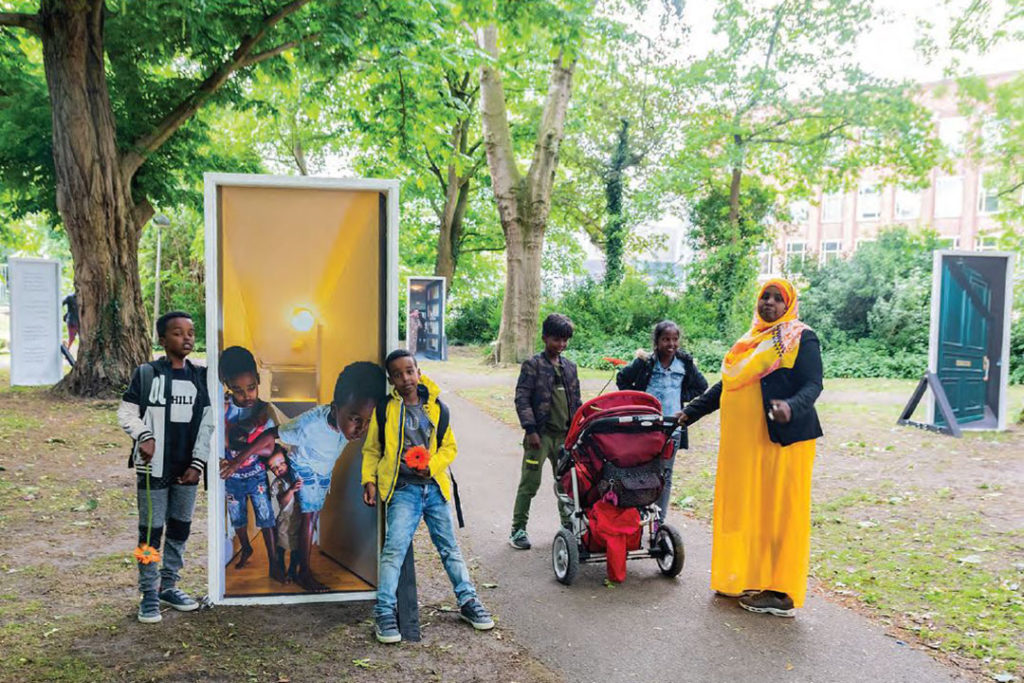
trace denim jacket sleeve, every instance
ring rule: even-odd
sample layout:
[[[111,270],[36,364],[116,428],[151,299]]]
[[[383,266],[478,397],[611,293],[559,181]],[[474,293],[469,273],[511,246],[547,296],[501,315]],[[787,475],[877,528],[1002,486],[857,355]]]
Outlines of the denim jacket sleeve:
[[[684,359],[685,374],[681,390],[681,401],[684,404],[700,396],[708,389],[708,382],[698,368],[692,357],[687,354]]]

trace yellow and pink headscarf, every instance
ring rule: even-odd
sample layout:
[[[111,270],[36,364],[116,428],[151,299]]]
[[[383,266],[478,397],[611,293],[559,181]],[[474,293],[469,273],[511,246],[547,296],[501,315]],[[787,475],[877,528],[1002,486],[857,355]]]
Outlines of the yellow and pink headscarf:
[[[797,292],[791,283],[781,278],[773,278],[764,283],[759,291],[757,301],[761,298],[767,288],[774,286],[780,291],[786,306],[785,312],[775,321],[770,323],[763,320],[758,313],[756,304],[751,328],[734,344],[724,357],[722,365],[722,381],[724,390],[735,390],[757,381],[777,369],[793,367],[799,348],[801,333],[809,327],[798,319]]]

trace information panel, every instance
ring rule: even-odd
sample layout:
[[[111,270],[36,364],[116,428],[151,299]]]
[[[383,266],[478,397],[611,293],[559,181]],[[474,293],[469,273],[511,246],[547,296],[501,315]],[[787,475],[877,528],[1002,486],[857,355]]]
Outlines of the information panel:
[[[57,260],[26,258],[11,258],[8,262],[11,309],[11,386],[53,385],[63,377],[60,320],[60,264]]]

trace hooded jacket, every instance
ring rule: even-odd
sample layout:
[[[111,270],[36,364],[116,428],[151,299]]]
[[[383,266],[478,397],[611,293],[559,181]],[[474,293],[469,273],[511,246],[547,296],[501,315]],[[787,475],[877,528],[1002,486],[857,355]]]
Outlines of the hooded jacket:
[[[397,481],[404,439],[405,403],[396,388],[385,400],[384,448],[382,452],[378,421],[372,418],[362,449],[362,484],[374,483],[382,500],[387,504],[392,497]],[[428,448],[430,453],[429,468],[431,476],[438,484],[445,499],[451,500],[451,480],[448,474],[448,468],[457,456],[457,447],[451,426],[446,430],[441,444],[437,443],[438,422],[440,418],[439,387],[425,375],[421,374],[418,389],[421,404],[433,427]]]

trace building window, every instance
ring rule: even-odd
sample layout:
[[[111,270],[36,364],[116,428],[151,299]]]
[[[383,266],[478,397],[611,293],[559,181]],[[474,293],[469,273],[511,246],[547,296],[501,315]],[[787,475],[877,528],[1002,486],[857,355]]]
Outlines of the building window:
[[[803,241],[792,241],[787,243],[786,248],[786,261],[785,265],[788,272],[800,272],[803,268],[806,249],[806,243]]]
[[[758,248],[758,255],[760,266],[760,275],[770,275],[774,273],[774,254],[773,245],[763,244]]]
[[[959,176],[937,178],[935,189],[935,218],[952,218],[961,216],[963,207],[963,178]]]
[[[822,222],[839,222],[842,220],[843,196],[841,193],[828,193],[823,196],[822,205]]]
[[[821,249],[820,258],[822,264],[825,265],[840,258],[842,250],[842,242],[838,240],[833,240],[829,241],[823,241]]]
[[[793,224],[806,224],[809,219],[809,203],[804,200],[800,200],[791,203],[790,208],[791,220]]]
[[[937,249],[959,249],[960,237],[941,237],[937,239]]]
[[[997,213],[1000,209],[1000,203],[999,192],[997,188],[991,186],[996,184],[990,180],[991,175],[981,174],[979,178],[979,192],[978,211],[982,214],[988,214]]]
[[[920,217],[921,200],[921,196],[919,192],[898,188],[895,195],[895,218],[898,220],[914,220]]]
[[[876,220],[880,217],[881,205],[881,193],[875,184],[862,184],[858,191],[858,218],[861,220]]]
[[[976,239],[975,250],[981,252],[994,251],[998,250],[998,244],[999,240],[998,236],[992,235],[980,236]]]
[[[964,140],[968,127],[968,123],[966,117],[952,117],[939,120],[939,136],[940,140],[946,149],[949,155],[956,157],[962,156],[964,152]]]

